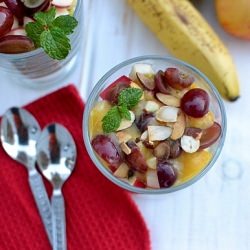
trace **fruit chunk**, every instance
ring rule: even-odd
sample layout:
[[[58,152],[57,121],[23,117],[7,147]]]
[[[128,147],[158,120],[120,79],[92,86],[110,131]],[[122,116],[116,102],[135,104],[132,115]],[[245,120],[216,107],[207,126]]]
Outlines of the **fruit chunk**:
[[[93,147],[93,148],[97,154],[111,166],[113,167],[117,167],[121,164],[122,160],[121,153],[118,146],[114,136],[106,135],[96,135],[98,136],[94,137],[91,143]]]
[[[149,168],[154,169],[152,170],[156,170],[157,164],[157,158],[156,157],[153,157],[149,158],[146,162]]]
[[[203,117],[209,110],[209,97],[206,91],[202,89],[196,88],[198,89],[192,89],[190,90],[182,97],[181,102],[181,109],[188,115],[196,118]]]
[[[157,91],[165,94],[168,94],[169,93],[168,86],[165,80],[164,72],[161,70],[160,70],[156,73],[155,78],[156,89],[159,90]]]
[[[161,161],[163,162],[158,162],[157,167],[157,174],[159,182],[161,188],[167,188],[173,185],[175,182],[177,178],[177,174],[176,171],[173,166],[169,161]]]
[[[208,151],[202,150],[203,151],[199,151],[192,154],[187,153],[183,152],[179,158],[182,168],[180,172],[179,177],[180,182],[185,182],[191,179],[196,176],[199,172],[205,168],[212,158],[212,153]]]
[[[165,77],[167,81],[167,82],[171,87],[175,89],[180,90],[187,88],[193,83],[195,79],[191,76],[185,73],[180,71],[179,69],[175,68],[167,68],[165,72]]]
[[[61,8],[70,7],[72,5],[73,1],[74,0],[52,0],[52,4],[57,7]]]
[[[162,142],[158,144],[155,148],[153,152],[154,156],[158,158],[156,159],[163,160],[167,160],[169,158],[170,154],[170,145],[168,141],[164,141],[166,142]]]
[[[4,36],[6,34],[10,31],[12,26],[14,22],[14,18],[12,13],[7,8],[3,7],[0,6],[0,37]]]
[[[129,75],[131,79],[136,81],[138,79],[137,77],[137,73],[142,74],[148,76],[150,76],[154,74],[154,70],[153,70],[151,65],[149,64],[137,63],[139,64],[134,64],[131,71]]]
[[[161,188],[160,187],[159,181],[158,179],[157,172],[158,171],[149,169],[146,174],[146,181],[147,187],[157,189]]]
[[[204,149],[210,146],[217,141],[221,134],[221,126],[217,123],[215,122],[212,126],[204,130],[203,129],[202,135],[200,139],[200,148],[203,149]]]
[[[250,40],[250,17],[249,13],[250,7],[250,1],[242,0],[234,1],[236,0],[216,0],[215,3],[216,10],[218,19],[222,27],[229,33],[237,37]]]
[[[23,4],[20,0],[4,0],[4,1],[8,8],[12,13],[15,17],[16,16],[19,22],[19,25],[23,25],[23,19],[25,15],[25,8]]]
[[[128,177],[129,167],[126,165],[128,164],[122,163],[116,170],[114,173],[114,177],[115,176],[119,178],[126,178]]]
[[[181,155],[182,151],[180,144],[180,141],[178,140],[171,140],[169,141],[170,145],[170,153],[169,158],[171,159],[175,159]]]
[[[207,114],[200,118],[196,118],[189,116],[187,116],[187,127],[192,127],[196,128],[205,129],[211,127],[213,125],[215,118],[213,112],[209,111]]]
[[[34,44],[33,44],[32,40],[25,36],[15,35],[10,35],[0,38],[0,53],[15,54],[28,52],[34,50],[35,48]]]

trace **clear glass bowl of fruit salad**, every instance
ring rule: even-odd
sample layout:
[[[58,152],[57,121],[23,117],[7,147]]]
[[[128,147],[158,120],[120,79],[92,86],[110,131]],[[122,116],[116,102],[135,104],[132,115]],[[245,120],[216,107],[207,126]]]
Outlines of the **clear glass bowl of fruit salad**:
[[[188,186],[201,178],[214,164],[221,151],[224,142],[226,131],[226,118],[224,106],[220,96],[212,83],[197,69],[181,61],[169,57],[153,56],[143,56],[126,61],[118,65],[105,74],[93,89],[86,104],[83,122],[83,134],[86,147],[92,160],[100,171],[110,180],[119,186],[127,190],[138,193],[167,193],[179,190]]]
[[[37,0],[33,1],[19,0],[0,0],[0,71],[12,80],[13,83],[31,87],[43,87],[59,83],[71,72],[74,70],[80,56],[79,50],[82,43],[83,35],[83,0]],[[24,26],[31,22],[35,22],[34,15],[39,12],[44,12],[50,10],[52,7],[56,9],[56,17],[66,15],[74,16],[78,23],[78,24],[73,33],[69,35],[71,46],[70,52],[66,58],[62,60],[55,60],[50,57],[40,48],[36,48],[35,43],[28,37]],[[33,8],[32,5],[37,6]]]

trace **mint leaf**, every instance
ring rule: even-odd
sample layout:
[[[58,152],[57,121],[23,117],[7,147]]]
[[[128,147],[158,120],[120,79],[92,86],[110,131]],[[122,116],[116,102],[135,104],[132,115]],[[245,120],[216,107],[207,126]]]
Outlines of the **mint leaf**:
[[[67,15],[57,17],[53,22],[52,25],[57,27],[64,31],[65,34],[68,35],[72,34],[78,23],[78,22],[74,17]]]
[[[119,111],[122,118],[129,120],[131,120],[131,115],[127,107],[128,106],[122,105],[120,106],[118,106]]]
[[[41,23],[35,22],[30,22],[25,26],[25,30],[26,32],[28,37],[32,39],[36,47],[40,47],[40,36],[44,30],[43,25],[39,24]]]
[[[122,90],[119,95],[118,98],[118,104],[121,105],[125,105],[129,109],[133,108],[139,101],[142,96],[143,92],[141,89],[135,88],[127,88],[123,90]]]
[[[40,37],[41,41],[41,46],[45,51],[48,55],[54,59],[61,60],[65,58],[68,54],[71,48],[70,42],[69,38],[66,37],[64,33],[60,28],[54,27],[51,30],[43,32]]]
[[[102,120],[102,127],[104,132],[106,133],[110,133],[116,131],[119,127],[121,122],[121,118],[118,107],[116,106],[114,106],[108,111]]]
[[[42,25],[48,26],[54,21],[56,14],[56,9],[57,8],[53,7],[51,8],[46,12],[38,12],[34,15],[34,19],[40,23]]]

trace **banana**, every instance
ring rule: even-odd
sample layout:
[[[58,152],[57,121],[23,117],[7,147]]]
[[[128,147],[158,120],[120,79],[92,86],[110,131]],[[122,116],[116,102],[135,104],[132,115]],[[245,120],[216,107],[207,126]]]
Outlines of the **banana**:
[[[222,42],[202,16],[188,0],[128,0],[128,2],[142,20],[156,35],[159,39],[169,50],[176,57],[193,65],[202,71],[214,84],[220,93],[226,100],[233,101],[239,97],[239,84],[236,70],[231,57],[227,49]]]

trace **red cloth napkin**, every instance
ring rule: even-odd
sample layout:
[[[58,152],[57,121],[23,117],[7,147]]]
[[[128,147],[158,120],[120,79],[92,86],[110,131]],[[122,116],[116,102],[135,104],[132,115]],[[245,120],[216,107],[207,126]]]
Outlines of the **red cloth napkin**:
[[[150,245],[149,234],[144,221],[136,206],[132,200],[130,194],[117,187],[106,179],[96,168],[91,161],[86,151],[82,137],[82,120],[84,107],[75,87],[70,85],[36,101],[30,104],[25,107],[35,116],[42,127],[51,122],[57,122],[62,124],[70,130],[74,138],[77,145],[78,153],[77,163],[73,174],[65,184],[63,188],[66,207],[67,234],[68,250],[74,250],[146,250],[150,249]],[[10,159],[5,153],[0,147],[0,250],[46,250],[51,249],[43,226],[34,202],[28,183],[27,171],[24,167]],[[46,188],[51,196],[51,185],[45,180]]]

